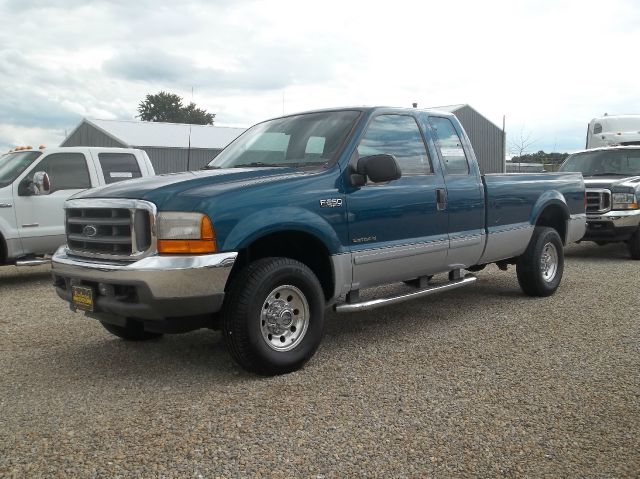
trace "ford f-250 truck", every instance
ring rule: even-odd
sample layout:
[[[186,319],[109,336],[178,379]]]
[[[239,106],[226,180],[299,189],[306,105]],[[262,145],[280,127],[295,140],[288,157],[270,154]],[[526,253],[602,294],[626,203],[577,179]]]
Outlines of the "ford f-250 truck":
[[[640,260],[640,146],[618,146],[614,147],[598,148],[574,153],[566,159],[559,171],[582,173],[585,180],[587,199],[587,229],[583,240],[592,241],[600,245],[615,242],[626,242],[632,260]]]
[[[526,295],[548,296],[558,288],[563,272],[563,245],[580,239],[585,232],[585,191],[580,173],[481,175],[469,141],[459,122],[450,114],[413,109],[377,108],[348,108],[291,115],[260,123],[237,138],[210,163],[207,171],[168,175],[119,184],[81,193],[65,203],[68,244],[58,250],[51,261],[57,293],[75,309],[99,320],[109,332],[128,340],[142,340],[203,327],[219,327],[229,352],[245,369],[263,374],[280,374],[298,369],[313,355],[323,335],[326,308],[331,305],[339,313],[362,311],[472,284],[476,278],[463,270],[478,270],[488,263],[515,264],[519,282]],[[358,294],[365,289],[398,282],[402,291],[387,297],[367,299]],[[429,283],[431,275],[449,272],[448,282]]]

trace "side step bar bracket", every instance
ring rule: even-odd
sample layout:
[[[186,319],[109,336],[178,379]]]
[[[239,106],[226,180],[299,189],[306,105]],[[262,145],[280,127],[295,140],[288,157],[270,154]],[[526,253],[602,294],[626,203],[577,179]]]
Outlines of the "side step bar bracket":
[[[459,279],[453,279],[445,284],[431,286],[412,292],[390,297],[373,299],[360,302],[348,302],[334,306],[337,313],[348,313],[353,312],[366,311],[389,305],[395,304],[447,291],[470,285],[476,282],[477,278],[474,275],[469,274]]]

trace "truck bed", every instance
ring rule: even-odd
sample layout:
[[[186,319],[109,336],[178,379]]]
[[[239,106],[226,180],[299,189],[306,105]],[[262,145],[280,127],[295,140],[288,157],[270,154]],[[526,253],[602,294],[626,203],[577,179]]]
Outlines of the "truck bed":
[[[481,262],[485,263],[509,256],[517,256],[522,254],[527,245],[536,221],[544,205],[556,201],[560,208],[565,201],[569,211],[582,211],[584,207],[584,181],[580,173],[507,173],[503,174],[487,174],[482,176],[486,197],[485,224],[487,243]]]

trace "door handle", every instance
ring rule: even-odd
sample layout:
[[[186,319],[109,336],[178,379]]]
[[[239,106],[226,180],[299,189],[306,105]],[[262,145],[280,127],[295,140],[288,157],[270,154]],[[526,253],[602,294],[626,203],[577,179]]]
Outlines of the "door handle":
[[[446,190],[443,188],[437,188],[436,191],[437,208],[439,211],[444,210],[446,209],[447,205],[447,201]]]
[[[0,208],[11,208],[12,206],[12,204],[8,203],[0,203]]]

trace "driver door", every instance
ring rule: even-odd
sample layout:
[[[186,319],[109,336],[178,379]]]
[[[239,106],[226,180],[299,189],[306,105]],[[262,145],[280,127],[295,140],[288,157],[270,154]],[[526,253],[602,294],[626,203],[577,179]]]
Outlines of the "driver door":
[[[92,186],[92,177],[96,173],[90,174],[88,159],[84,153],[76,152],[64,152],[46,155],[23,175],[14,191],[14,200],[18,231],[22,242],[24,254],[41,254],[52,253],[61,245],[65,243],[65,222],[63,204],[70,196]],[[40,171],[46,172],[49,176],[51,185],[50,195],[35,195],[32,183],[34,174]]]

